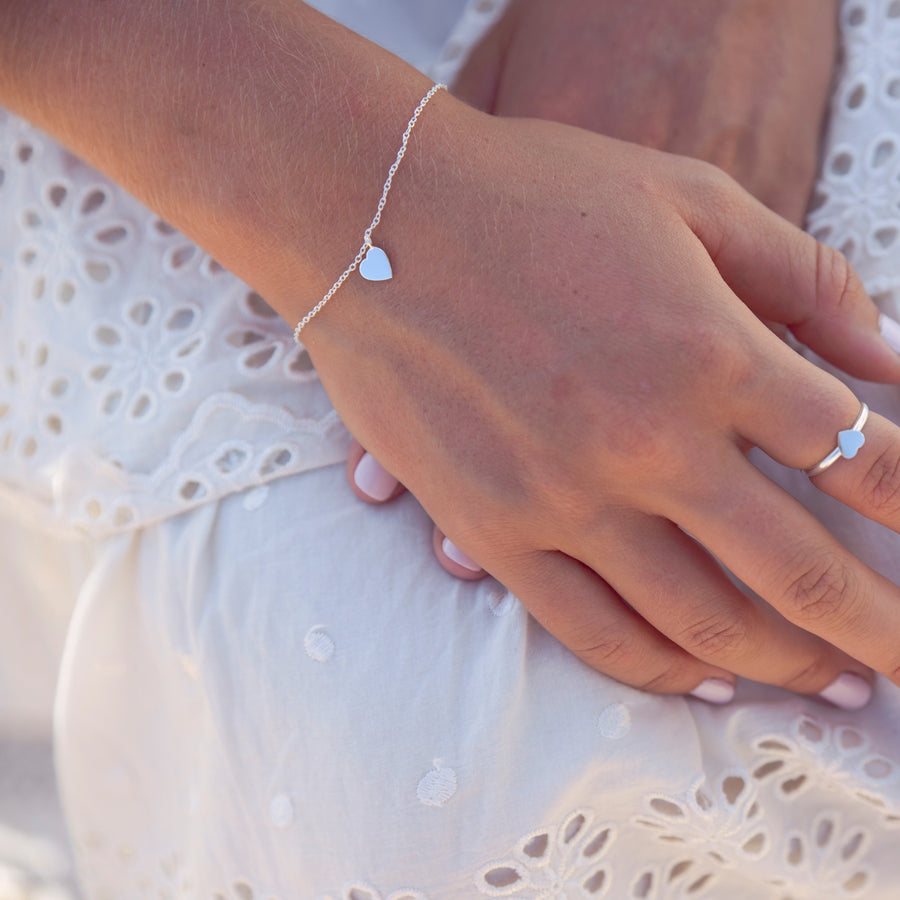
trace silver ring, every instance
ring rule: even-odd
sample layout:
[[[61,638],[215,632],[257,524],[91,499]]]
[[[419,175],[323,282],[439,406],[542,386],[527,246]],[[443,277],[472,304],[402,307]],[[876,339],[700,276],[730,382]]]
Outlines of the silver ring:
[[[858,416],[849,429],[841,430],[837,436],[837,447],[817,464],[810,468],[805,470],[805,474],[810,477],[818,476],[840,458],[853,459],[865,442],[865,435],[861,432],[868,418],[869,409],[866,404],[862,403]]]

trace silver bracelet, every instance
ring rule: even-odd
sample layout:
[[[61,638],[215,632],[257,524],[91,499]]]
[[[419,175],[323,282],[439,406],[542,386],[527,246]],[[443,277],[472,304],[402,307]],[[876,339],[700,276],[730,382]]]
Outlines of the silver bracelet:
[[[294,340],[299,343],[302,330],[317,314],[337,291],[352,272],[358,268],[362,277],[371,281],[380,281],[392,278],[392,269],[386,253],[372,243],[371,235],[379,223],[394,176],[405,154],[410,136],[421,113],[436,92],[447,87],[442,83],[436,83],[427,92],[414,111],[403,134],[401,144],[395,159],[388,172],[374,218],[364,233],[362,246],[354,259],[320,301],[299,321],[294,330]]]

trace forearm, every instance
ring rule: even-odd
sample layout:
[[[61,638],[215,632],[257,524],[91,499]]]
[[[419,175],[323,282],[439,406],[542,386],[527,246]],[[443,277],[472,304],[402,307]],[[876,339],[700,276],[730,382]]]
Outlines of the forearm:
[[[274,0],[252,3],[229,0],[218,4],[78,0],[0,1],[0,103],[42,127],[148,204],[264,294],[290,320],[306,310],[351,260],[370,219],[405,122],[429,83],[419,72],[301,3]]]
[[[836,0],[694,0],[690,3],[649,0],[512,0],[506,14],[473,52],[454,85],[458,97],[503,116],[528,116],[565,122],[606,135],[711,162],[727,172],[762,201],[798,225],[802,221],[817,167],[818,146],[834,65],[837,13]]]

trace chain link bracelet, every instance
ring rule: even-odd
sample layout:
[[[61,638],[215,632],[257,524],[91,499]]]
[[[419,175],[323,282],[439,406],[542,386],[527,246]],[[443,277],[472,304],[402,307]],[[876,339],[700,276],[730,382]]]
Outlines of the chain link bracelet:
[[[354,259],[320,301],[299,321],[294,330],[294,340],[299,343],[302,330],[310,322],[332,297],[351,274],[358,269],[363,278],[373,281],[389,280],[392,276],[392,270],[386,253],[372,243],[372,233],[379,223],[394,176],[405,154],[410,136],[421,113],[436,92],[447,87],[442,83],[436,83],[426,93],[414,111],[403,134],[401,144],[395,159],[388,172],[374,218],[364,233],[362,246]]]

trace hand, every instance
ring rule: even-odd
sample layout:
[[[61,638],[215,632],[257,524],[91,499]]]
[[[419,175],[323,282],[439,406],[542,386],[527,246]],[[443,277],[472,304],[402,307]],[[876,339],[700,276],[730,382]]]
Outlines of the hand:
[[[853,558],[809,514],[747,462],[742,451],[755,444],[786,465],[806,468],[822,458],[858,410],[847,388],[791,351],[760,323],[760,316],[787,322],[814,349],[863,378],[900,382],[900,362],[873,330],[877,313],[844,260],[757,203],[714,167],[552,123],[490,117],[439,94],[416,131],[375,238],[393,259],[395,278],[388,285],[350,279],[304,333],[304,341],[343,420],[415,494],[456,545],[508,585],[551,632],[602,672],[645,689],[680,693],[733,673],[811,693],[830,690],[841,672],[864,688],[869,674],[854,656],[900,682],[898,589]],[[11,2],[0,2],[0,101],[45,127],[200,243],[294,323],[309,307],[305,296],[348,263],[344,254],[372,213],[370,195],[425,80],[400,62],[302,5],[274,0],[172,9],[164,3]],[[816,478],[821,489],[896,531],[900,524],[900,429],[873,415],[863,450]],[[691,534],[767,602],[747,602]]]
[[[686,6],[663,0],[640,0],[624,5],[614,0],[513,0],[499,23],[476,48],[456,81],[454,93],[478,108],[500,115],[534,117],[572,124],[596,132],[715,163],[774,210],[800,224],[815,176],[819,138],[831,81],[835,49],[836,3],[829,0],[803,0],[789,4],[758,0],[706,0]],[[347,477],[355,493],[366,502],[384,502],[400,495],[405,489],[355,440],[347,457]],[[435,526],[433,540],[437,560],[448,572],[466,580],[484,577],[484,570],[453,545]]]
[[[534,117],[572,124],[602,134],[710,162],[722,168],[761,201],[798,225],[803,221],[817,168],[819,142],[831,86],[836,48],[837,3],[833,0],[702,0],[683,5],[665,0],[634,0],[626,4],[613,0],[513,0],[502,19],[476,48],[457,79],[454,93],[475,106],[498,115]]]
[[[627,683],[662,692],[688,692],[709,679],[732,682],[735,674],[809,693],[822,692],[843,673],[869,678],[854,656],[896,678],[897,588],[853,559],[817,521],[746,462],[743,451],[756,444],[785,465],[807,468],[833,448],[835,433],[855,419],[859,404],[844,386],[791,351],[760,323],[760,316],[789,324],[808,343],[863,377],[897,381],[898,360],[876,335],[877,313],[844,260],[756,203],[712,167],[542,122],[490,119],[492,135],[465,139],[477,152],[469,161],[442,159],[426,171],[456,171],[446,197],[428,199],[443,214],[432,230],[420,221],[405,228],[399,247],[416,262],[415,285],[376,302],[360,287],[307,341],[325,384],[348,425],[415,494],[456,546],[511,588],[542,623],[591,665]],[[878,521],[899,527],[894,463],[900,461],[899,431],[876,415],[866,428],[867,448],[816,478],[819,486]],[[746,601],[690,533],[768,603]],[[466,212],[466,197],[491,197],[487,205]],[[490,223],[483,234],[469,230],[477,221]]]

